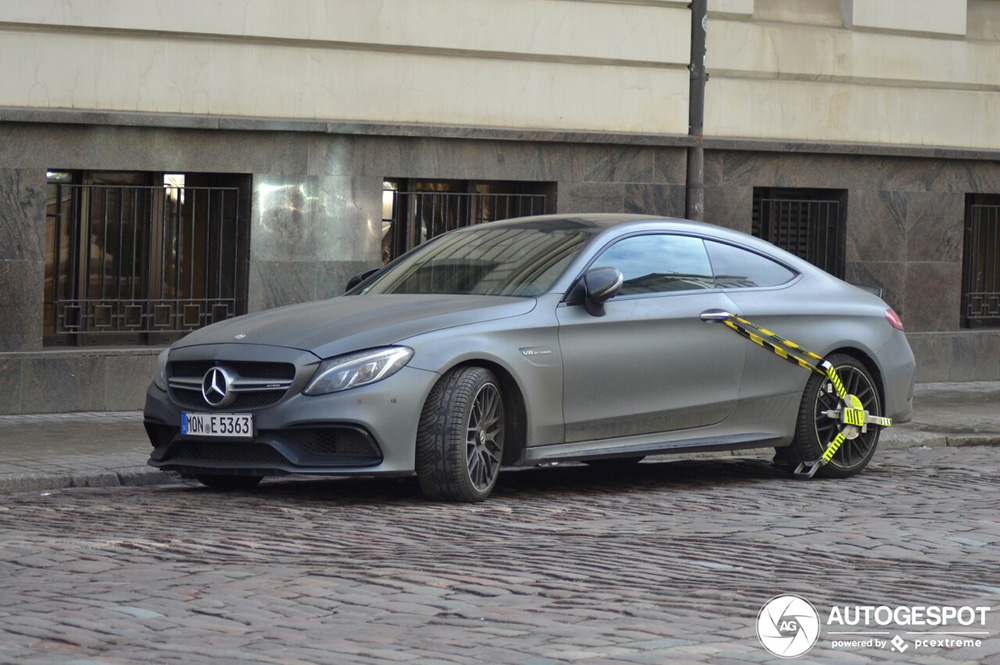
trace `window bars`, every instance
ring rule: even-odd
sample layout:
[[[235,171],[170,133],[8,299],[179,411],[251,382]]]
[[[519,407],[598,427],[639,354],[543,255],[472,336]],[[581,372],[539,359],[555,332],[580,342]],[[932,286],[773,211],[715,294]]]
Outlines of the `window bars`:
[[[755,188],[752,231],[755,236],[762,238],[840,278],[844,278],[846,267],[845,257],[846,235],[845,231],[846,193],[838,190],[788,190],[773,193],[769,188]]]
[[[245,261],[240,260],[239,188],[224,187],[197,187],[78,184],[50,182],[47,216],[45,333],[63,343],[78,335],[144,334],[185,332],[237,315],[239,307],[237,291]]]
[[[967,207],[965,228],[962,297],[962,319],[964,327],[987,326],[1000,326],[1000,197],[973,196]],[[984,199],[987,203],[975,203]]]

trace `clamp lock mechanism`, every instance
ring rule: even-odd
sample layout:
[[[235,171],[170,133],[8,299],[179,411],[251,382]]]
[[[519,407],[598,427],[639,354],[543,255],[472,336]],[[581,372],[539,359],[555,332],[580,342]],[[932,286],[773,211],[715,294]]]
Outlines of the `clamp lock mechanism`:
[[[891,418],[875,415],[864,409],[861,401],[857,396],[848,394],[833,365],[818,355],[774,333],[731,313],[720,310],[709,310],[701,315],[703,321],[720,321],[735,332],[784,359],[803,368],[827,377],[829,381],[827,389],[835,392],[840,401],[839,408],[826,411],[822,414],[836,421],[840,428],[818,460],[800,463],[793,473],[796,477],[804,479],[812,478],[820,468],[828,464],[845,440],[852,440],[867,432],[869,426],[891,427]]]

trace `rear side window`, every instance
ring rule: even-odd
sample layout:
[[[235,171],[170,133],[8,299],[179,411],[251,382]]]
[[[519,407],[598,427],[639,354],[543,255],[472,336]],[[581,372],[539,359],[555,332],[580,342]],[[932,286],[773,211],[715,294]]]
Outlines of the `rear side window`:
[[[629,295],[692,290],[712,288],[713,284],[711,265],[702,239],[687,236],[656,234],[629,237],[619,241],[603,252],[591,267],[614,267],[623,273],[624,282],[619,295]]]
[[[750,251],[730,245],[706,240],[705,243],[715,276],[715,283],[718,288],[744,288],[778,286],[793,279],[796,273],[775,261]]]

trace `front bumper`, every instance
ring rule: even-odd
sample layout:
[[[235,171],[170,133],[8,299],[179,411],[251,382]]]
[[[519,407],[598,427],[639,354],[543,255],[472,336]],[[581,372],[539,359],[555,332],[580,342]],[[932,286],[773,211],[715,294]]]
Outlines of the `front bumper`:
[[[386,380],[367,386],[321,396],[305,396],[298,389],[292,390],[276,403],[261,409],[239,411],[254,414],[255,430],[253,439],[233,439],[181,435],[180,424],[183,412],[212,412],[211,408],[188,408],[175,403],[167,393],[152,385],[148,388],[143,422],[154,449],[147,463],[156,468],[190,474],[282,475],[287,474],[344,475],[409,475],[414,472],[416,431],[424,401],[439,376],[435,373],[407,367]]]

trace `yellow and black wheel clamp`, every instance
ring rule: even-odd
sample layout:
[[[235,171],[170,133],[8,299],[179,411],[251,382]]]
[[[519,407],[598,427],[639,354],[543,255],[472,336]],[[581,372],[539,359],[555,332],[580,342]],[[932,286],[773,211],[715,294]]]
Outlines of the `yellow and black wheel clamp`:
[[[814,461],[800,463],[794,472],[797,477],[812,478],[819,469],[829,463],[845,440],[855,438],[859,433],[866,432],[869,425],[888,427],[892,425],[892,419],[871,414],[865,410],[859,398],[849,394],[832,364],[816,354],[772,332],[731,313],[725,312],[725,318],[718,319],[729,328],[780,357],[803,368],[827,377],[841,402],[841,408],[835,411],[828,411],[827,415],[837,420],[841,427],[837,434],[830,442],[820,458]]]

